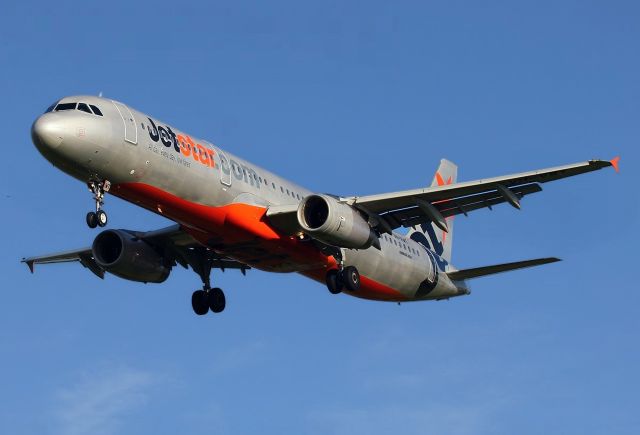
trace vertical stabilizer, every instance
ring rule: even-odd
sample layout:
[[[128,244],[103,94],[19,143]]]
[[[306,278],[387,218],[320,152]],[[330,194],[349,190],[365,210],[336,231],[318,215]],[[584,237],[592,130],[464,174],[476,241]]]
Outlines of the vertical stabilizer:
[[[444,231],[435,224],[430,222],[420,225],[410,229],[408,235],[414,240],[425,245],[430,249],[437,253],[442,259],[446,261],[445,270],[449,268],[451,260],[453,233],[453,216],[446,219],[448,231]],[[443,186],[456,183],[457,177],[457,166],[453,163],[445,159],[442,159],[431,184],[431,187]]]

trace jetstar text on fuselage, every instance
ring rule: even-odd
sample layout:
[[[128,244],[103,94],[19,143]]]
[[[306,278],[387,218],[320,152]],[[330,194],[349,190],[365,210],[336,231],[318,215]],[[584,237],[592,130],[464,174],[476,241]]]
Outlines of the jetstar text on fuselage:
[[[189,135],[184,135],[177,134],[168,126],[157,125],[151,118],[147,118],[149,122],[147,129],[150,138],[155,142],[161,142],[165,147],[170,148],[185,157],[189,157],[203,165],[212,168],[218,168],[225,174],[230,176],[233,175],[235,179],[245,182],[259,189],[261,188],[262,180],[254,169],[246,165],[238,163],[232,159],[229,162],[223,153],[218,154],[220,161],[220,165],[216,166],[214,156],[217,153],[212,149],[199,143],[195,143]]]
[[[156,125],[152,118],[147,118],[150,124],[147,128],[149,136],[154,142],[160,142],[167,148],[173,147],[176,152],[181,154],[186,157],[192,157],[195,161],[200,163],[205,166],[215,168],[214,154],[214,150],[193,141],[190,136],[176,135],[169,126]]]

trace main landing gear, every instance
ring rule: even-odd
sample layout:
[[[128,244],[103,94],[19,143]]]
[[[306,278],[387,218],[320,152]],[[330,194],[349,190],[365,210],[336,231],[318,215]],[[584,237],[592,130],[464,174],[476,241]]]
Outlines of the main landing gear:
[[[219,313],[223,311],[226,305],[226,301],[224,293],[220,288],[207,289],[205,285],[205,289],[195,291],[192,296],[192,307],[194,312],[198,315],[205,315],[210,310],[215,313]]]
[[[352,292],[356,292],[360,287],[360,276],[356,267],[352,266],[346,266],[340,270],[332,269],[327,273],[326,278],[327,287],[332,294],[338,294],[345,290]]]
[[[192,308],[196,315],[206,315],[210,309],[214,313],[220,313],[225,309],[226,303],[225,293],[219,288],[211,288],[210,281],[210,275],[212,267],[213,257],[203,255],[198,257],[199,261],[195,261],[195,256],[190,264],[192,268],[200,277],[203,283],[203,289],[195,291],[192,295]]]
[[[95,228],[98,226],[103,227],[107,225],[108,219],[106,212],[101,208],[104,204],[104,194],[109,191],[111,184],[107,179],[103,181],[91,181],[87,184],[89,189],[94,195],[95,205],[96,211],[87,213],[86,218],[87,225],[91,228]]]

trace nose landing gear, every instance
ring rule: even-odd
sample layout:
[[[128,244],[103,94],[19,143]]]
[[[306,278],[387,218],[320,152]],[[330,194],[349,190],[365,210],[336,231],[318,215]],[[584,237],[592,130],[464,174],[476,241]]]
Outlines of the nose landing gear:
[[[89,189],[94,195],[95,205],[96,211],[87,213],[86,218],[87,225],[91,228],[95,228],[98,226],[103,227],[107,225],[108,219],[106,212],[101,208],[104,204],[104,194],[109,191],[111,184],[107,179],[103,181],[91,181],[87,184]]]

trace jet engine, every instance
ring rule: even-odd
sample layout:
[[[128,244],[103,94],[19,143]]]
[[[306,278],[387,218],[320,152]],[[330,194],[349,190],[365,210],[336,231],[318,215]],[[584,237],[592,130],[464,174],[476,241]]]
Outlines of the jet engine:
[[[95,262],[106,271],[122,278],[138,282],[144,282],[161,283],[168,278],[172,265],[165,260],[155,249],[144,241],[124,230],[107,230],[100,233],[95,239],[92,246],[92,252]]]
[[[306,197],[300,204],[297,211],[298,222],[305,233],[327,244],[343,248],[358,249],[365,249],[371,246],[381,247],[378,237],[358,210],[328,195],[320,194],[314,194]]]

